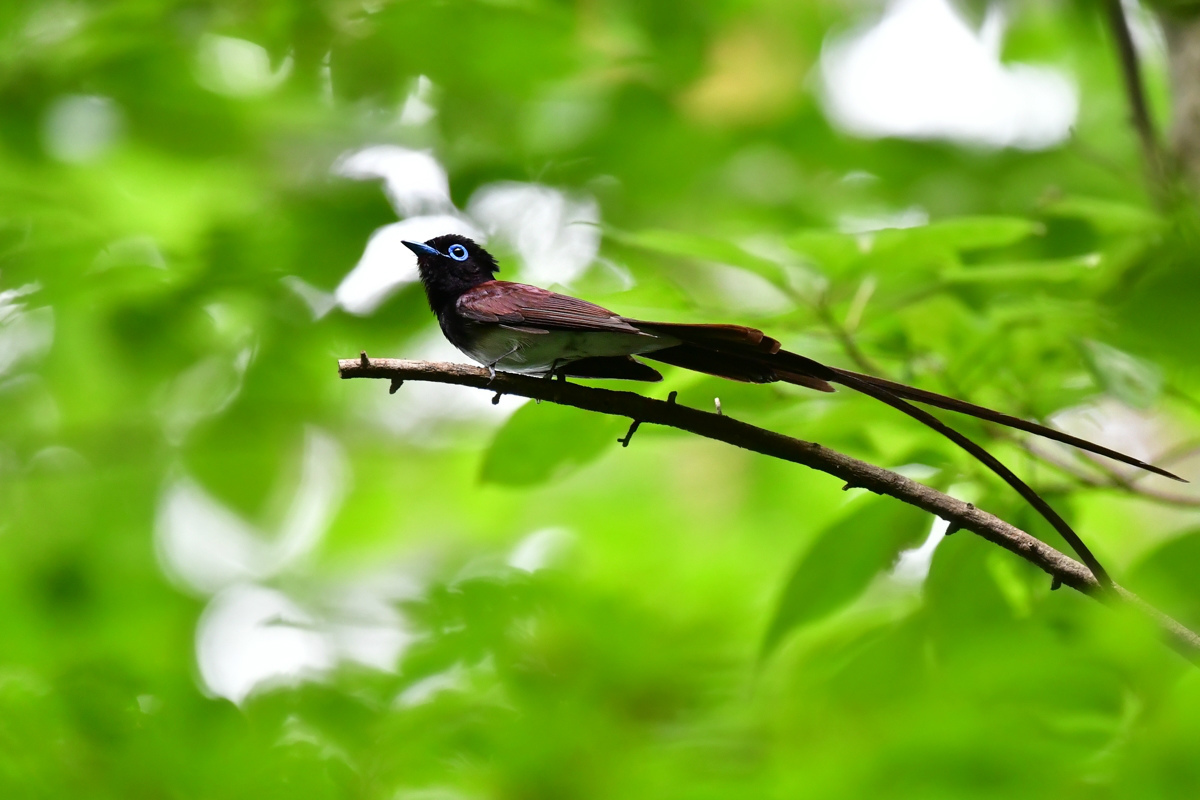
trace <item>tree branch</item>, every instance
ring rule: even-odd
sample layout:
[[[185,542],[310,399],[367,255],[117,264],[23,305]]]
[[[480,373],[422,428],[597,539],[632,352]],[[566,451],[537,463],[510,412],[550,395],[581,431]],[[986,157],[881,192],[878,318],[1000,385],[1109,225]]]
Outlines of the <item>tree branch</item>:
[[[792,438],[724,416],[631,393],[500,372],[492,379],[486,369],[467,365],[390,359],[369,359],[364,352],[360,358],[339,360],[340,378],[375,378],[398,382],[413,380],[467,386],[499,394],[509,394],[557,403],[599,413],[627,417],[639,423],[663,425],[804,466],[835,476],[849,487],[858,487],[914,505],[947,521],[953,529],[968,530],[1030,562],[1047,573],[1055,581],[1102,601],[1108,598],[1091,572],[1082,564],[1000,518],[901,475],[810,442]],[[1117,585],[1116,596],[1158,626],[1170,646],[1193,663],[1200,664],[1200,636]]]

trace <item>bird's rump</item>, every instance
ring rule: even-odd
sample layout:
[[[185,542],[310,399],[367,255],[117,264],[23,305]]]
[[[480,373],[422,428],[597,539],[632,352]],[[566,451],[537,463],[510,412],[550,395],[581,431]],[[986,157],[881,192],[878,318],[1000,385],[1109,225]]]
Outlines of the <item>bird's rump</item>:
[[[825,392],[834,392],[828,380],[833,377],[832,371],[820,363],[782,349],[779,341],[754,328],[727,324],[688,324],[666,323],[638,320],[627,320],[640,330],[677,339],[678,345],[642,352],[643,357],[680,367],[742,382],[763,383],[782,381]]]

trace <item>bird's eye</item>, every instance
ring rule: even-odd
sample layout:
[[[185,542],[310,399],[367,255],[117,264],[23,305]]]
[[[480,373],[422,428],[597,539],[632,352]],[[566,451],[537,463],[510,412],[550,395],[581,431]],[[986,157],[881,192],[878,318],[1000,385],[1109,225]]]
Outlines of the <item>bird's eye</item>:
[[[448,249],[447,254],[453,259],[457,261],[465,261],[468,257],[468,251],[462,244],[453,244]]]

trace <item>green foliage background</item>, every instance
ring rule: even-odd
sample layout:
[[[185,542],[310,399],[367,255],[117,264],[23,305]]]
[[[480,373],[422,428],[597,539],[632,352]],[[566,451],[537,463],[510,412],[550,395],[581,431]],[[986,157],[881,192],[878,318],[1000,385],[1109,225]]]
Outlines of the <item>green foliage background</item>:
[[[934,520],[885,499],[857,496],[827,477],[718,445],[644,427],[627,450],[614,445],[625,424],[545,405],[524,405],[498,430],[482,415],[431,421],[417,434],[396,422],[414,407],[379,382],[336,380],[336,357],[416,355],[435,327],[417,286],[406,287],[371,315],[314,314],[285,278],[332,292],[392,212],[378,184],[335,177],[338,155],[372,143],[431,149],[446,167],[457,204],[493,180],[535,181],[598,198],[603,220],[602,256],[637,279],[624,288],[601,263],[571,289],[626,313],[756,324],[811,356],[853,366],[852,347],[888,375],[1037,418],[1092,401],[1148,415],[1150,456],[1198,435],[1194,207],[1163,216],[1149,201],[1109,42],[1090,2],[1009,2],[1005,58],[1057,64],[1079,81],[1082,109],[1071,140],[1045,152],[983,151],[930,142],[854,140],[829,126],[812,87],[823,40],[875,16],[871,4],[779,1],[255,2],[20,2],[0,5],[0,293],[0,337],[0,789],[5,797],[569,798],[574,797],[1194,797],[1200,788],[1200,676],[1138,626],[965,533],[942,543],[921,589],[886,576],[900,549],[922,542]],[[314,434],[342,453],[347,492],[309,554],[244,581],[284,592],[304,615],[267,621],[329,637],[358,621],[343,599],[390,576],[412,587],[380,595],[400,613],[408,645],[388,670],[337,658],[310,679],[262,684],[238,706],[207,691],[196,658],[198,627],[228,584],[200,590],[165,569],[160,538],[170,488],[186,481],[248,527],[280,531]],[[719,395],[727,413],[914,473],[1061,545],[1012,495],[951,447],[866,399],[735,385],[674,372],[650,391],[705,408]],[[990,438],[997,452],[1045,491],[1121,581],[1192,625],[1200,624],[1200,539],[1193,507],[1081,484],[1001,438]],[[68,95],[106,96],[120,115],[116,144],[86,164],[54,159],[45,144],[48,113]],[[239,97],[206,85],[198,55],[211,35],[254,41],[291,72],[275,88]],[[859,235],[839,232],[838,221],[914,207],[929,211],[931,225]],[[550,566],[528,573],[508,560],[517,543],[548,528],[566,530]],[[426,125],[398,125],[397,110],[421,74],[433,81],[436,116]],[[731,313],[730,277],[770,288],[784,310]],[[1165,78],[1150,64],[1152,96],[1164,108]],[[514,253],[498,248],[508,278],[521,275]]]

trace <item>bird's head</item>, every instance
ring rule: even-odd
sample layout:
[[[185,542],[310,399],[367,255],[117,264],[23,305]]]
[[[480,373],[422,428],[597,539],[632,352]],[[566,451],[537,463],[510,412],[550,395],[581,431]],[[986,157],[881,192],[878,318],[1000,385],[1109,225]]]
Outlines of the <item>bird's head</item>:
[[[447,234],[420,243],[408,241],[402,243],[417,255],[419,273],[431,306],[436,313],[448,302],[452,302],[465,291],[482,283],[492,280],[499,268],[493,256],[471,239],[457,234]]]

